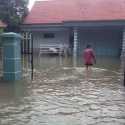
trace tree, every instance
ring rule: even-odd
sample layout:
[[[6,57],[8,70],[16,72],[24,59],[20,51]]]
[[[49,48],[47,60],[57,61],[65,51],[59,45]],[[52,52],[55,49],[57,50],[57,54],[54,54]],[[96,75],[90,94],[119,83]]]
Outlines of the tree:
[[[28,0],[0,0],[0,19],[6,23],[8,25],[7,30],[10,31],[15,31],[19,30],[19,25],[22,21],[25,16],[26,16],[28,12],[27,3],[28,5]]]

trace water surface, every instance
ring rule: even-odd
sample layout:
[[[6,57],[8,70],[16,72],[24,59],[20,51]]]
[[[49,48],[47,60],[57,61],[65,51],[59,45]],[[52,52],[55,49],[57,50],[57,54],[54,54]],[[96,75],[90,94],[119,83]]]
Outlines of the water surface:
[[[50,57],[46,57],[44,56],[40,58],[35,58],[35,62],[34,79],[32,82],[30,79],[30,75],[26,74],[24,80],[17,82],[13,82],[13,83],[1,81],[0,86],[0,125],[62,125],[125,125],[125,90],[123,86],[121,71],[120,60],[117,58],[97,58],[97,64],[92,68],[92,72],[88,79],[86,79],[85,67],[83,66],[82,59],[78,58],[76,67],[73,66],[73,59],[69,58],[60,58],[56,56]]]

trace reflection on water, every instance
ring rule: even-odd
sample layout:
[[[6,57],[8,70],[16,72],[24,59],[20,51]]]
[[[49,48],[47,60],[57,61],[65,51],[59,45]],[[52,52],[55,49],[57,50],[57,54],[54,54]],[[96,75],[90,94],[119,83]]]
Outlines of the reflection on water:
[[[41,59],[35,58],[35,64],[34,81],[31,81],[28,77],[24,80],[19,82],[11,83],[5,83],[1,81],[0,88],[0,125],[26,125],[24,124],[31,125],[125,125],[125,90],[122,84],[122,79],[120,71],[120,63],[119,59],[109,58],[99,58],[96,66],[92,68],[92,72],[90,77],[88,81],[86,81],[85,68],[82,63],[81,59],[77,60],[77,66],[75,67],[73,66],[73,62],[71,58],[46,57],[41,57]]]

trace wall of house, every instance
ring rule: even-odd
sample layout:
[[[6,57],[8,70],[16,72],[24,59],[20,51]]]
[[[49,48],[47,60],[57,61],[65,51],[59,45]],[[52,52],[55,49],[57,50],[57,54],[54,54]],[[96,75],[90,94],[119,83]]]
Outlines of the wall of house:
[[[119,30],[88,30],[84,31],[86,30],[81,30],[79,33],[79,44],[78,53],[81,54],[82,54],[83,50],[89,42],[89,44],[91,44],[95,51],[96,55],[113,56],[119,56],[121,51],[122,41],[122,29],[121,31]]]
[[[35,32],[33,33],[34,41],[33,39],[34,45],[34,49],[38,49],[40,46],[40,44],[46,44],[50,45],[57,44],[64,44],[68,46],[69,44],[69,31],[67,30],[65,31],[47,31]],[[55,37],[53,38],[44,38],[44,34],[46,33],[54,33]]]
[[[91,44],[95,51],[96,55],[116,56],[120,56],[121,52],[122,44],[122,30],[110,29],[87,29],[85,30],[81,28],[78,33],[78,54],[81,55],[84,49],[88,43]],[[57,29],[59,30],[51,30],[38,32],[34,32],[33,34],[34,38],[33,43],[34,41],[34,50],[39,50],[40,44],[50,44],[48,45],[55,44],[66,44],[67,46],[74,47],[72,46],[73,44],[73,40],[72,42],[69,40],[71,36],[70,35],[71,32],[68,30],[61,30]],[[53,38],[44,38],[44,34],[47,33],[54,33],[55,35],[55,37]],[[72,44],[72,45],[68,45],[71,44]]]

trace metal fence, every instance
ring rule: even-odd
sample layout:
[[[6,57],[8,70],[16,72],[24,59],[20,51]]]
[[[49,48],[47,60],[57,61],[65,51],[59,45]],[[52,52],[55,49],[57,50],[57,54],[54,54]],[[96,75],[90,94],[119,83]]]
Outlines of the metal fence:
[[[31,79],[33,79],[33,67],[34,69],[33,64],[33,38],[32,33],[28,32],[26,32],[22,33],[22,35],[21,48],[22,58],[22,62],[23,72],[24,76],[31,76]]]

